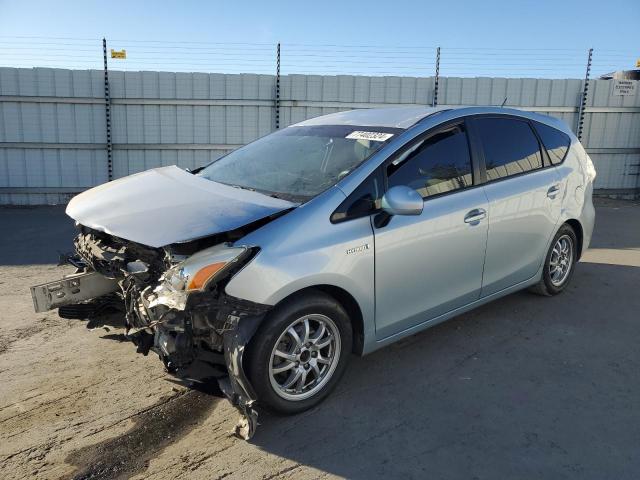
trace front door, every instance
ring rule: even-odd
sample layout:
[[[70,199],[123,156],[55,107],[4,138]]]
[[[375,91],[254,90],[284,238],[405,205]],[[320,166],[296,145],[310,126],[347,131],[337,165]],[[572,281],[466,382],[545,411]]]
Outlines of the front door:
[[[417,216],[393,216],[385,226],[379,227],[374,226],[375,258],[376,338],[382,339],[479,299],[487,235],[488,203],[482,187],[474,187],[472,166],[467,135],[463,122],[441,128],[414,142],[397,155],[386,167],[389,188],[398,185],[406,185],[418,191],[425,198],[423,213]]]

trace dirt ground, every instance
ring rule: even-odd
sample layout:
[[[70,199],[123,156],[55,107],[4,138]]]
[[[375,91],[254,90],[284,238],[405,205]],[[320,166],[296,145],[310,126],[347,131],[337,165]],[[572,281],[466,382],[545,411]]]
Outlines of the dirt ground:
[[[315,409],[294,417],[276,417],[261,412],[260,426],[253,440],[246,443],[230,435],[238,413],[226,402],[206,392],[189,390],[171,381],[154,355],[142,356],[123,337],[121,329],[60,319],[55,312],[35,315],[28,287],[60,277],[63,269],[54,265],[58,252],[70,251],[73,226],[58,207],[0,209],[0,478],[180,478],[209,479],[336,478],[555,478],[639,478],[640,462],[640,203],[599,201],[596,234],[566,293],[546,299],[522,292],[497,301],[364,358],[353,357],[346,375],[329,399]]]

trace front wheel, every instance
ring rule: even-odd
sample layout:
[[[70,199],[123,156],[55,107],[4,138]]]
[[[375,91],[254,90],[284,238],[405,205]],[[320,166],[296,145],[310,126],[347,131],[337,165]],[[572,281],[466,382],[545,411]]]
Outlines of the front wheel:
[[[559,294],[565,289],[571,278],[578,256],[576,234],[571,226],[564,224],[556,234],[551,244],[550,248],[546,256],[541,281],[530,289],[535,293],[548,296]]]
[[[291,414],[307,410],[322,401],[336,385],[345,370],[352,345],[352,331],[347,313],[337,301],[322,292],[309,292],[278,305],[269,315],[254,336],[248,348],[246,371],[258,396],[258,402],[269,409],[280,413]]]

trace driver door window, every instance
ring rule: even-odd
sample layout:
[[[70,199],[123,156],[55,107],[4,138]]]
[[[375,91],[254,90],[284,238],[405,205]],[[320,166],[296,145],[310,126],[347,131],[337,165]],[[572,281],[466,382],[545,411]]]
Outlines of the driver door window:
[[[426,199],[423,211],[418,215],[394,215],[386,225],[379,226],[374,223],[375,251],[375,295],[376,337],[382,339],[444,314],[477,300],[480,294],[488,228],[488,222],[466,223],[464,217],[475,210],[488,210],[489,206],[482,188],[470,188],[473,184],[473,173],[464,122],[442,126],[409,144],[395,155],[385,167],[390,187],[402,185],[415,189]],[[433,271],[439,272],[437,276],[424,274]],[[447,192],[456,192],[451,197]]]
[[[387,168],[388,184],[389,188],[399,185],[406,185],[416,190],[425,198],[472,186],[473,182],[472,168],[466,132],[462,123],[444,128],[411,146],[392,161]]]

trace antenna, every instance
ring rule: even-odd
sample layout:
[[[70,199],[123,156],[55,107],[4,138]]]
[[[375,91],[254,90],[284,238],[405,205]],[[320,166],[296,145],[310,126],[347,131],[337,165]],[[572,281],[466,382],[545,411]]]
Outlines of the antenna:
[[[507,97],[505,97],[505,98],[501,105],[501,108],[503,108],[507,101]]]

